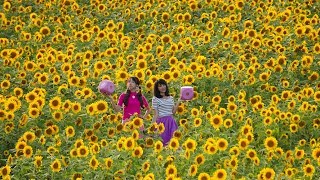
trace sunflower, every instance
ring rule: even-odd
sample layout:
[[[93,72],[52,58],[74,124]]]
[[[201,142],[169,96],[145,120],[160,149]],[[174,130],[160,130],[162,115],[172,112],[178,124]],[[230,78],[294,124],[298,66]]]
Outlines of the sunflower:
[[[84,146],[84,144],[83,139],[77,139],[74,144],[74,147],[78,149],[79,148],[82,146]]]
[[[225,119],[223,123],[223,124],[225,128],[229,128],[233,126],[233,121],[230,119]]]
[[[98,114],[102,114],[107,112],[108,108],[108,106],[107,102],[103,100],[98,100],[100,101],[95,102],[95,108]]]
[[[86,129],[84,130],[86,138],[89,138],[94,135],[94,131],[91,129]]]
[[[161,124],[158,124],[158,133],[161,134],[165,131],[165,127],[163,123],[159,123]]]
[[[60,160],[56,159],[51,163],[51,165],[50,166],[52,171],[55,172],[59,172],[61,169],[61,164]]]
[[[249,140],[245,138],[241,138],[238,142],[239,147],[241,150],[245,150],[248,146],[250,142],[249,141]]]
[[[42,161],[43,157],[41,156],[35,156],[34,158],[34,162],[33,162],[35,167],[38,168],[40,168],[42,165]]]
[[[70,108],[71,110],[72,102],[69,100],[65,100],[67,101],[63,102],[61,108],[62,108],[64,112],[69,112]]]
[[[230,103],[229,102],[227,106],[228,112],[232,113],[236,112],[237,108],[237,105],[235,103],[231,102]]]
[[[81,145],[81,146],[77,148],[77,151],[78,157],[87,157],[89,153],[89,148],[87,146],[83,145]]]
[[[33,142],[34,141],[36,137],[34,132],[28,131],[23,134],[23,139],[27,142]]]
[[[138,79],[139,77],[139,80],[144,81],[145,79],[145,75],[146,77],[145,72],[144,70],[136,70],[135,69],[134,74]]]
[[[320,91],[316,91],[313,95],[313,97],[316,102],[320,102]]]
[[[89,163],[90,168],[93,168],[91,169],[96,170],[99,166],[99,161],[97,160],[95,155],[93,155],[90,160]]]
[[[143,172],[145,172],[149,171],[150,167],[150,162],[149,161],[145,161],[142,165],[142,168],[141,168]]]
[[[228,159],[226,163],[226,167],[230,167],[232,170],[236,170],[238,167],[238,161],[239,161],[237,157],[237,155],[236,157],[235,155],[230,158],[232,159]]]
[[[214,172],[213,177],[213,179],[222,180],[228,179],[227,178],[227,173],[225,169],[218,169]]]
[[[196,117],[193,122],[194,122],[194,127],[197,127],[201,126],[202,122],[202,119],[198,117]]]
[[[186,151],[190,151],[194,152],[195,148],[196,150],[197,142],[195,140],[188,138],[184,143],[184,145],[186,149]]]
[[[136,129],[134,129],[131,136],[134,140],[138,140],[141,136],[138,130]],[[132,122],[127,123],[125,125],[125,129],[129,131],[132,131],[133,127],[133,126]]]
[[[161,18],[163,22],[165,22],[169,20],[170,18],[170,14],[166,12],[163,12]]]
[[[221,101],[221,96],[219,95],[215,95],[212,99],[212,103],[216,104],[214,105],[219,105]]]
[[[95,104],[90,104],[86,106],[87,114],[90,114],[88,115],[93,116],[94,115],[96,111],[96,107]]]
[[[177,176],[177,169],[175,165],[173,164],[169,164],[166,168],[166,176],[173,176],[171,175],[176,176]]]
[[[124,125],[122,123],[118,123],[116,127],[116,132],[119,133],[123,131],[124,129]]]
[[[263,123],[265,126],[270,126],[273,122],[273,118],[269,116],[265,117],[264,116]]]
[[[124,82],[128,79],[129,75],[126,71],[122,70],[120,70],[116,73],[116,77],[119,82]]]
[[[81,173],[73,173],[71,177],[72,180],[76,180],[81,179],[83,178]]]
[[[143,154],[143,148],[140,146],[138,146],[134,148],[132,152],[132,157],[135,157],[140,158]]]
[[[101,72],[105,70],[106,68],[106,66],[104,62],[100,61],[96,61],[94,65],[94,71]]]
[[[172,79],[172,72],[170,71],[166,71],[162,73],[161,77],[168,82],[170,82]]]
[[[176,138],[172,138],[169,143],[169,148],[175,151],[179,148],[180,145],[178,139]]]
[[[313,73],[307,78],[311,81],[316,81],[319,77],[319,73],[315,72],[311,72]]]
[[[154,152],[159,153],[162,151],[163,147],[163,143],[160,141],[156,141],[154,144]]]
[[[93,135],[88,138],[90,138],[90,142],[93,143],[97,143],[99,139],[98,136],[97,137],[94,133]]]
[[[169,65],[173,66],[177,64],[178,63],[178,59],[174,56],[173,56],[169,58]]]
[[[74,126],[67,126],[65,130],[65,133],[67,137],[73,137],[75,135],[75,131],[73,127]]]
[[[210,117],[210,124],[216,129],[217,129],[223,124],[223,120],[221,115],[216,115],[218,114],[214,115],[211,119]]]
[[[107,129],[108,133],[107,131],[107,136],[111,138],[115,135],[116,129],[111,127]]]
[[[271,168],[265,168],[261,170],[260,173],[261,174],[262,174],[263,179],[270,180],[275,178],[275,171]]]
[[[41,112],[38,108],[30,108],[28,113],[29,117],[30,117],[34,119],[38,118],[40,116]]]
[[[264,145],[267,150],[273,150],[277,148],[278,142],[276,138],[272,137],[267,137],[264,142]]]
[[[14,90],[14,94],[17,98],[21,98],[23,95],[23,89],[18,87],[14,88],[13,92]]]
[[[0,85],[0,88],[5,89],[9,89],[11,84],[10,81],[5,79],[5,80],[2,81]]]
[[[12,121],[13,120],[15,116],[14,112],[9,111],[7,112],[6,113],[6,118],[8,121]]]
[[[85,32],[81,32],[80,36],[82,36],[80,38],[81,42],[89,42],[91,39],[91,35],[89,33]]]
[[[129,151],[129,150],[133,150],[136,144],[135,139],[132,137],[127,138],[124,142],[124,144],[123,144],[125,149]]]
[[[72,111],[76,114],[80,112],[81,110],[81,104],[79,102],[76,102],[72,103]]]
[[[204,172],[203,172],[199,174],[198,179],[199,180],[210,180],[211,178],[209,174]]]
[[[285,170],[285,175],[290,178],[294,176],[297,171],[295,168],[288,168],[286,169]]]
[[[290,132],[295,133],[298,131],[298,125],[294,123],[291,123],[289,127],[290,131]]]
[[[196,108],[192,108],[191,111],[191,116],[193,117],[197,117],[200,113],[200,111]]]
[[[104,159],[106,169],[110,169],[112,167],[113,163],[113,159],[109,157]]]
[[[55,118],[53,119],[59,122],[60,121],[64,118],[63,115],[63,113],[59,111],[55,111],[52,113],[52,117]]]
[[[205,158],[203,154],[199,154],[195,157],[194,161],[197,166],[204,164],[205,160]]]
[[[252,160],[256,157],[257,157],[257,152],[253,149],[249,149],[248,151],[247,149],[246,156],[246,157]]]
[[[54,110],[59,110],[61,106],[61,98],[58,96],[56,96],[50,100],[49,103],[50,108]]]
[[[80,78],[79,77],[74,75],[75,76],[73,76],[69,78],[68,77],[68,82],[70,86],[79,86],[80,84]]]
[[[23,151],[24,157],[28,158],[32,158],[31,157],[33,154],[33,150],[31,146],[27,145],[23,148]]]
[[[216,142],[216,143],[218,150],[223,151],[225,151],[228,147],[228,141],[227,140],[223,138],[219,138]]]
[[[320,43],[316,43],[313,48],[313,52],[316,54],[320,54]]]
[[[5,120],[7,116],[7,112],[4,110],[0,109],[0,119],[1,121]]]
[[[305,151],[302,149],[296,149],[295,151],[295,155],[294,153],[296,159],[300,159],[304,158],[305,154]]]
[[[78,154],[77,150],[78,149],[75,148],[71,149],[69,153],[71,158],[79,157]]]
[[[52,126],[50,126],[46,128],[44,132],[45,136],[49,137],[50,136],[54,134],[55,132],[55,131]]]
[[[198,170],[198,165],[196,164],[192,164],[189,169],[188,174],[190,176],[195,176],[197,174]]]
[[[45,26],[43,27],[41,27],[40,30],[41,35],[46,36],[50,35],[51,33],[51,31],[49,27]]]
[[[10,175],[11,171],[11,168],[8,164],[0,168],[0,174],[2,177],[6,177]]]
[[[139,128],[143,126],[143,119],[142,119],[139,117],[134,117],[132,120],[132,121],[134,128]]]

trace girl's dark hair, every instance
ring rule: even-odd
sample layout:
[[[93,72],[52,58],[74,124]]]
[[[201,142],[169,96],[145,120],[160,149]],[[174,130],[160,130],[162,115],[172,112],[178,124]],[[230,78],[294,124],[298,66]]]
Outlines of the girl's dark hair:
[[[139,88],[139,92],[137,93],[137,97],[140,103],[141,108],[144,108],[144,104],[142,99],[142,95],[141,91],[140,82],[138,78],[133,76],[133,77],[128,78],[131,79]],[[126,107],[128,104],[128,100],[130,96],[131,91],[128,89],[127,89],[123,102]]]
[[[166,86],[166,90],[165,94],[166,96],[170,96],[169,89],[167,83],[164,79],[160,79],[156,81],[154,85],[154,96],[158,98],[162,98],[162,94],[161,96],[159,89],[158,88],[159,85],[164,85]]]

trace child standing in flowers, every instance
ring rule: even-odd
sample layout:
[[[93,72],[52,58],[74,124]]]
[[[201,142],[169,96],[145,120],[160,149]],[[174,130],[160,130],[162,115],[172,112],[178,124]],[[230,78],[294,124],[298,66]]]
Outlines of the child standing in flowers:
[[[174,100],[172,96],[170,96],[169,91],[169,89],[167,83],[164,79],[160,79],[155,82],[154,87],[154,96],[152,99],[152,104],[154,111],[153,123],[154,121],[158,124],[163,123],[164,127],[164,132],[159,135],[161,136],[164,146],[168,145],[168,144],[172,137],[174,133],[178,128],[178,127],[177,123],[173,117],[173,116],[176,112],[181,101],[179,98],[176,104],[174,104]]]
[[[138,78],[136,77],[130,77],[127,81],[127,91],[121,94],[119,97],[117,104],[114,101],[110,94],[108,96],[111,101],[112,106],[116,112],[122,111],[120,110],[123,109],[123,116],[122,123],[124,124],[128,122],[133,115],[137,114],[140,118],[145,119],[149,113],[150,111],[149,105],[144,95],[142,95],[141,91],[140,82]],[[146,110],[144,115],[141,115],[141,109],[145,109]]]

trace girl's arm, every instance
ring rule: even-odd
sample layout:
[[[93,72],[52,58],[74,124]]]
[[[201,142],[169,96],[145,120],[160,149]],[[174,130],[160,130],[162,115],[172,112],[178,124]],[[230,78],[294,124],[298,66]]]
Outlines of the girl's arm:
[[[177,102],[173,107],[172,111],[173,115],[175,114],[178,108],[181,101],[180,97]]]
[[[144,108],[145,110],[145,114],[144,115],[140,115],[141,118],[143,119],[147,118],[148,114],[150,114],[151,109],[150,108],[149,104],[146,98],[144,98],[146,97],[142,95],[142,99]]]
[[[116,112],[120,112],[122,108],[121,106],[117,105],[113,99],[112,95],[107,95],[107,96],[110,100],[113,108]]]
[[[154,112],[154,113],[152,121],[152,123],[156,122],[156,121],[158,118],[158,112],[155,108],[153,112]]]
[[[146,109],[145,114],[140,118],[144,119],[147,118],[147,117],[150,113],[151,110],[150,107],[146,107]]]

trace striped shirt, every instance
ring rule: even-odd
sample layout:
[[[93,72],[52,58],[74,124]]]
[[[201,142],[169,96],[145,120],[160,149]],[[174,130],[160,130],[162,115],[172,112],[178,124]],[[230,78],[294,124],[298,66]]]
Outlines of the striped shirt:
[[[174,101],[172,96],[170,96],[166,98],[161,98],[153,97],[152,99],[152,103],[153,109],[155,109],[158,113],[158,115],[159,119],[161,117],[173,115],[173,112],[172,112],[174,105]]]

